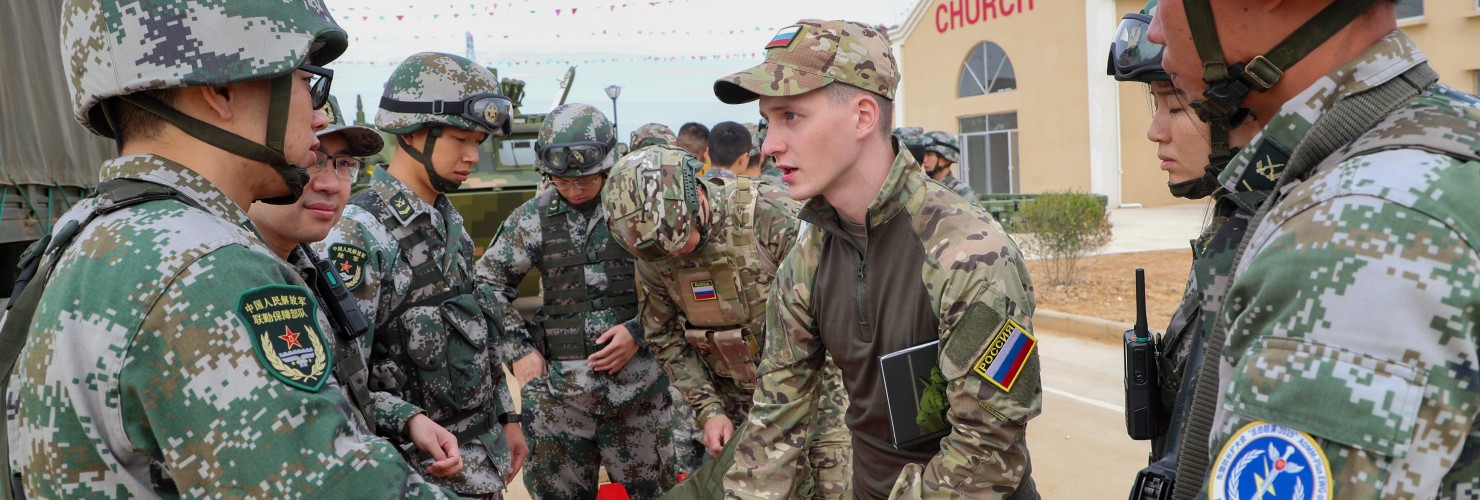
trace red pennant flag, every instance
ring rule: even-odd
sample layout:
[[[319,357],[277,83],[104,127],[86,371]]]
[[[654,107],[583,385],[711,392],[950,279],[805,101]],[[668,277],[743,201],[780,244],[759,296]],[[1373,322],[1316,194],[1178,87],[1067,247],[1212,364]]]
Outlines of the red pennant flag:
[[[555,12],[558,17],[561,13],[562,9],[555,9]]]
[[[397,15],[395,16],[398,21],[402,21],[404,16],[402,15]]]
[[[574,15],[575,13],[576,15],[577,9],[576,7],[572,7],[571,9],[571,13]]]

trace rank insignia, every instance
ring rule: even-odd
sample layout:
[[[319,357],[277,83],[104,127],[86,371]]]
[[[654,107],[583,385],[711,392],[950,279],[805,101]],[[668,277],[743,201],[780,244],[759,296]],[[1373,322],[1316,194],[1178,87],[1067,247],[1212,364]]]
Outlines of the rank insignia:
[[[1009,392],[1021,373],[1036,345],[1036,339],[1028,330],[1009,318],[990,339],[984,353],[973,366],[972,371],[1005,392]]]
[[[368,255],[366,251],[356,246],[344,243],[334,243],[329,248],[328,252],[332,265],[339,274],[340,279],[348,290],[356,290],[364,281],[364,265]]]
[[[262,366],[274,377],[293,387],[311,392],[318,392],[327,380],[330,368],[330,356],[327,341],[318,328],[316,316],[317,302],[304,287],[285,285],[268,285],[244,292],[239,299],[237,313],[248,329],[254,350]]]
[[[397,192],[389,201],[392,209],[400,221],[404,223],[409,221],[409,217],[414,213],[414,207],[404,193]]]
[[[717,298],[713,282],[709,280],[700,280],[691,283],[693,298],[696,301],[703,301],[714,300]]]
[[[1323,451],[1311,436],[1303,432],[1280,425],[1261,421],[1255,421],[1241,428],[1231,436],[1214,462],[1210,497],[1232,500],[1262,498],[1320,499],[1331,498],[1332,490],[1330,465]]]

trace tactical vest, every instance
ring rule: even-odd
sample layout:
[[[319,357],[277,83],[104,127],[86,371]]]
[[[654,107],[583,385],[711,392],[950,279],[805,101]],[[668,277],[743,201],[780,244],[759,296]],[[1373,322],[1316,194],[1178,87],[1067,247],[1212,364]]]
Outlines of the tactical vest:
[[[705,364],[714,375],[731,380],[743,389],[754,389],[763,332],[749,328],[753,315],[763,313],[765,296],[760,287],[740,274],[748,266],[758,266],[757,271],[774,273],[776,265],[756,242],[754,217],[758,194],[750,178],[741,177],[737,179],[705,179],[711,195],[724,193],[723,185],[733,184],[725,228],[727,239],[723,245],[707,244],[693,255],[680,259],[673,270],[675,293],[681,297],[680,305],[687,319],[685,338],[700,354]]]
[[[630,319],[637,315],[633,256],[614,241],[606,223],[595,224],[587,238],[583,249],[575,244],[566,214],[572,207],[552,189],[541,191],[539,200],[542,243],[541,285],[543,302],[541,328],[548,358],[559,360],[583,359],[601,349],[586,333],[586,316],[594,311],[610,310],[615,318]],[[606,287],[588,286],[585,277],[589,267],[591,272],[606,274]]]
[[[473,439],[482,440],[491,453],[496,446],[492,423],[497,403],[492,385],[484,385],[490,377],[495,384],[502,383],[502,371],[493,369],[488,336],[492,330],[503,331],[499,318],[485,313],[475,298],[473,281],[467,270],[451,271],[457,259],[472,262],[472,248],[461,245],[460,228],[449,230],[446,248],[435,248],[440,240],[431,224],[410,224],[414,219],[404,219],[372,188],[353,196],[350,203],[364,209],[385,226],[403,254],[426,245],[431,258],[411,269],[410,295],[389,314],[390,324],[376,333],[375,343],[401,347],[391,359],[397,366],[412,368],[407,381],[399,390],[400,396],[425,410],[433,420],[443,424],[468,420],[475,423],[455,433],[460,443]],[[417,296],[416,292],[429,289],[438,292]]]

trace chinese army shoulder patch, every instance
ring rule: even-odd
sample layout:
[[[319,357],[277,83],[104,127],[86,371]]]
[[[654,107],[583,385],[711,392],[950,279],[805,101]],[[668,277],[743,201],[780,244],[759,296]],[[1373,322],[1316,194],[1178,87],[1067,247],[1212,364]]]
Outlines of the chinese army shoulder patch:
[[[355,290],[364,282],[364,265],[368,256],[366,251],[354,245],[343,243],[333,243],[328,250],[328,256],[335,270],[339,273],[340,279],[348,290]]]
[[[247,327],[255,353],[268,373],[289,385],[310,392],[318,392],[327,380],[330,368],[330,355],[327,341],[318,328],[316,317],[317,302],[304,287],[286,285],[268,285],[243,292],[239,300],[237,313]]]
[[[1036,344],[1036,338],[1028,330],[1009,318],[990,339],[985,351],[973,366],[972,371],[1005,392],[1009,392],[1026,365]]]

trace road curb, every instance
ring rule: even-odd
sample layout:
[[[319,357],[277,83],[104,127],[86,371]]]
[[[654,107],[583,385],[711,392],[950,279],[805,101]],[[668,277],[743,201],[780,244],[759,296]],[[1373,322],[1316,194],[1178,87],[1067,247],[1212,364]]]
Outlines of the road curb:
[[[1122,338],[1124,332],[1133,328],[1132,324],[1113,321],[1094,317],[1070,314],[1058,311],[1043,309],[1036,309],[1034,316],[1034,327],[1098,339],[1114,340]]]

